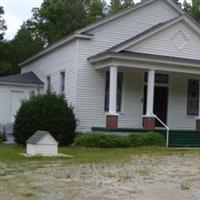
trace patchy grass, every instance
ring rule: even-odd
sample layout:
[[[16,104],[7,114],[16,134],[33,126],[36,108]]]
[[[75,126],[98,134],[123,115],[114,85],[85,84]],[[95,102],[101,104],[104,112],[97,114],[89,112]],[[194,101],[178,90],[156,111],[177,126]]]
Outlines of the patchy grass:
[[[91,148],[71,147],[67,147],[69,148],[63,147],[59,148],[59,152],[67,155],[71,155],[75,157],[74,158],[50,157],[37,157],[39,156],[31,157],[25,157],[21,154],[25,153],[25,148],[21,147],[23,146],[16,145],[0,144],[0,162],[9,163],[7,162],[16,163],[34,161],[46,162],[55,161],[64,161],[64,162],[77,164],[84,163],[88,163],[92,162],[96,163],[103,162],[107,163],[114,162],[128,161],[132,156],[136,155],[162,155],[178,153],[180,154],[184,154],[188,152],[193,152],[196,150],[188,149],[168,149],[164,147],[155,147],[157,146],[149,147],[127,148],[104,149],[98,148]]]
[[[125,148],[121,149],[106,149],[84,148],[71,147],[67,148],[63,147],[59,149],[60,153],[75,156],[71,158],[64,157],[60,158],[34,157],[25,157],[21,154],[26,150],[17,145],[8,145],[0,144],[0,195],[2,199],[14,199],[18,200],[29,199],[47,199],[58,200],[62,199],[69,200],[119,200],[117,199],[132,200],[136,199],[139,200],[146,199],[150,200],[184,199],[199,199],[200,192],[199,188],[200,184],[200,149],[169,149],[162,147]]]

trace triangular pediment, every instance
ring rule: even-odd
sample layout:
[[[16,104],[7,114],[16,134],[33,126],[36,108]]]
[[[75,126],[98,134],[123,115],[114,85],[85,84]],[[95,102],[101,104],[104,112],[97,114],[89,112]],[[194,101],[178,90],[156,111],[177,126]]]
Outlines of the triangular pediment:
[[[110,49],[110,51],[115,52],[125,51],[143,53],[171,56],[182,57],[194,59],[200,59],[200,30],[199,26],[188,18],[187,16],[183,15],[183,16],[173,19],[165,23],[159,24],[132,38]]]

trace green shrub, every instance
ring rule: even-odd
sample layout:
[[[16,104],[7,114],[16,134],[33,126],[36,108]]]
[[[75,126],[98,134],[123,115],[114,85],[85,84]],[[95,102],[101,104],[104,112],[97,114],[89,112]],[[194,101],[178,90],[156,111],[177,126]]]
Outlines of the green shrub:
[[[137,147],[138,146],[150,146],[154,145],[161,146],[165,145],[165,139],[161,134],[152,132],[148,132],[146,133],[141,133],[129,135],[131,146]]]
[[[107,148],[117,148],[130,147],[149,146],[154,145],[158,145],[160,146],[165,145],[165,140],[163,136],[158,133],[153,133],[149,132],[151,133],[144,133],[132,134],[128,136],[111,135],[107,135],[92,133],[87,133],[78,135],[75,139],[75,145],[77,146],[88,147]]]
[[[69,107],[67,103],[62,96],[55,95],[57,94],[48,93],[43,95],[33,96],[30,99],[23,102],[16,116],[16,119],[14,125],[14,131],[15,141],[20,144],[25,144],[27,139],[31,136],[38,130],[44,130],[48,131],[53,135],[60,145],[67,145],[72,143],[75,134],[76,124],[75,115],[74,117],[73,108]]]
[[[124,147],[128,147],[130,146],[128,137],[124,136],[112,135],[107,135],[91,133],[87,133],[80,135],[76,137],[75,141],[75,145],[77,146],[88,147],[93,147],[110,148],[115,148],[119,147],[120,148]]]

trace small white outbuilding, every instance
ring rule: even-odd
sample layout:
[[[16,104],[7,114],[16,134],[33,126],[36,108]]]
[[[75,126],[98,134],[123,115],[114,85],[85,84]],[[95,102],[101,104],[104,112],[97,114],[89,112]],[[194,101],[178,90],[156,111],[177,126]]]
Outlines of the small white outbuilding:
[[[57,156],[58,154],[58,143],[50,133],[46,131],[36,131],[36,133],[28,139],[26,143],[27,143],[26,152],[29,155],[34,155],[51,156]]]

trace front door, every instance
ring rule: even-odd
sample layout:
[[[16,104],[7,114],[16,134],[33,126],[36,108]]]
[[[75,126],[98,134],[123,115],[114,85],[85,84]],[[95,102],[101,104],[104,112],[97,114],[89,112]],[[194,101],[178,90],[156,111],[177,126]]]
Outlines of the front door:
[[[168,96],[168,87],[160,86],[155,86],[154,95],[154,114],[158,116],[161,120],[162,121],[166,124],[167,122],[167,114]],[[147,86],[144,86],[144,101],[143,110],[143,114],[146,114],[146,110],[147,96]],[[160,122],[156,120],[156,127],[163,127],[161,123],[158,123]]]

